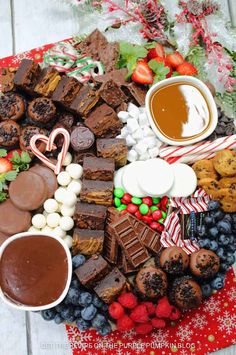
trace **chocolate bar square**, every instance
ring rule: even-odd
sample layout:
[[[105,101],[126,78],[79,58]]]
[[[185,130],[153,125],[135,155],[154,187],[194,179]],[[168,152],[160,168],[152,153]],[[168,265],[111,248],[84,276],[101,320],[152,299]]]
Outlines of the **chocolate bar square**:
[[[113,195],[113,181],[88,180],[84,179],[82,184],[82,188],[80,194],[80,200],[84,202],[90,203],[94,203],[100,205],[105,205],[109,206],[112,205]]]
[[[48,67],[50,68],[44,68],[41,73],[34,89],[35,92],[40,95],[44,96],[51,97],[58,84],[61,79],[61,77],[58,71],[54,68]]]
[[[62,77],[54,92],[51,99],[60,104],[64,107],[68,109],[69,109],[72,102],[75,97],[79,91],[82,85],[82,84],[78,82],[75,78],[71,77],[63,76]]]
[[[90,111],[97,103],[99,99],[99,95],[98,91],[96,91],[92,90],[89,86],[86,85],[85,84],[74,98],[70,106],[70,110],[76,113],[82,117],[87,116]]]
[[[116,239],[115,233],[111,225],[116,221],[118,220],[120,216],[120,212],[114,207],[109,207],[107,211],[107,215],[105,229],[105,238],[104,242],[103,255],[110,263],[114,264],[117,262],[118,252],[118,243]]]
[[[160,240],[160,235],[157,233],[146,224],[139,220],[133,216],[132,217],[130,216],[133,227],[138,237],[143,245],[148,249],[155,254],[159,251],[161,247]]]
[[[85,157],[83,163],[83,177],[86,179],[94,180],[113,181],[115,166],[114,159],[108,158],[107,159],[103,158],[91,157]]]
[[[114,108],[115,108],[121,104],[123,102],[127,100],[127,96],[126,96],[118,85],[111,79],[104,83],[103,83],[99,91],[101,97],[106,103]]]
[[[114,268],[104,279],[100,281],[94,289],[94,290],[97,294],[104,302],[109,304],[110,303],[120,294],[125,287],[126,285],[126,279],[124,275],[117,269],[119,268]]]
[[[105,206],[93,204],[90,204],[78,202],[75,209],[74,218],[75,222],[75,226],[82,229],[103,230],[105,226],[106,213],[107,209]]]
[[[88,255],[90,256],[97,253],[101,253],[103,248],[104,236],[104,231],[102,230],[96,230],[82,229],[76,228],[74,229],[73,238],[72,251],[73,255],[80,253],[84,255]]]
[[[116,167],[120,167],[126,165],[127,161],[128,147],[127,149],[126,140],[124,139],[119,139],[114,138],[114,139],[105,138],[103,139],[97,139],[96,146],[97,144],[97,153],[98,157],[109,158],[114,158]]]
[[[27,59],[23,59],[20,64],[19,68],[18,68],[14,77],[14,83],[17,87],[31,95],[33,95],[35,91],[33,91],[41,72],[41,70],[38,64],[32,60]]]

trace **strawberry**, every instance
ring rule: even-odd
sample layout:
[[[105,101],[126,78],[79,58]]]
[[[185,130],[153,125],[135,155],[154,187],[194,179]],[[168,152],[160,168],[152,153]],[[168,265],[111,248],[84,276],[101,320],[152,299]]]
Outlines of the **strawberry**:
[[[149,60],[154,58],[158,56],[163,58],[165,57],[165,53],[164,48],[160,43],[156,43],[155,47],[148,50],[148,58]]]
[[[19,149],[15,149],[10,151],[9,151],[7,155],[6,154],[6,159],[10,161],[10,160],[13,156],[14,152],[16,152],[21,156],[22,151]]]
[[[142,84],[152,84],[153,82],[153,75],[152,70],[151,70],[146,62],[142,60],[137,61],[137,65],[132,74],[131,79],[135,82]]]
[[[184,58],[182,56],[179,52],[175,51],[176,52],[167,55],[166,57],[166,61],[168,65],[169,66],[173,68],[178,68],[176,67],[184,62]]]
[[[187,75],[192,76],[197,74],[197,70],[192,64],[185,61],[182,64],[178,65],[177,69],[176,69],[179,74],[183,75]]]
[[[5,173],[12,170],[12,163],[5,158],[0,158],[0,173]]]

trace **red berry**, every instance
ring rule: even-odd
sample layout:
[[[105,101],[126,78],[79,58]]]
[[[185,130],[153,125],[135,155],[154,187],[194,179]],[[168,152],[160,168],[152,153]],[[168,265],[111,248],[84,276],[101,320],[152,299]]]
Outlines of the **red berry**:
[[[137,297],[132,293],[130,292],[129,292],[121,294],[118,298],[118,302],[124,307],[130,309],[132,309],[137,306]]]
[[[140,211],[136,211],[135,214],[136,218],[141,219],[142,219],[142,213],[141,215]]]
[[[164,229],[164,225],[163,225],[159,223],[158,224],[158,225],[156,229],[160,234]]]
[[[143,198],[142,199],[142,203],[143,203],[149,206],[150,207],[151,207],[153,203],[152,202],[152,198],[150,197],[145,197]]]
[[[172,311],[172,307],[169,302],[167,297],[165,296],[159,300],[156,309],[156,316],[159,318],[169,318]]]
[[[0,173],[5,173],[12,170],[12,164],[8,159],[4,158],[0,158]]]
[[[141,304],[146,306],[147,311],[149,316],[153,316],[155,315],[155,311],[156,307],[155,306],[152,302],[146,301],[144,302],[141,303]]]
[[[135,328],[136,333],[142,335],[148,334],[152,332],[153,328],[152,324],[150,322],[146,322],[148,323],[140,324],[136,325]]]
[[[138,207],[139,206],[131,203],[130,203],[126,206],[128,207],[126,208],[129,213],[134,214],[136,211],[137,213]]]
[[[159,227],[159,223],[157,222],[153,222],[151,223],[150,224],[150,228],[155,229],[153,230],[157,230]]]
[[[143,304],[139,304],[141,305],[136,306],[132,311],[130,315],[130,317],[134,322],[141,323],[145,323],[149,321],[149,318],[147,309],[145,305]]]
[[[124,315],[124,316],[118,319],[117,324],[117,329],[120,331],[125,332],[123,331],[128,331],[134,328],[134,323],[131,318],[127,315]]]
[[[197,67],[194,67],[191,63],[184,61],[183,63],[177,66],[177,69],[176,69],[179,74],[184,75],[188,75],[192,76],[197,74],[198,72],[196,68]]]
[[[155,210],[155,212],[154,210],[152,214],[153,220],[157,220],[156,221],[160,219],[161,217],[162,219],[162,212],[159,210]]]
[[[146,215],[142,217],[142,219],[145,223],[150,224],[151,224],[153,220],[152,216],[148,216]]]
[[[108,309],[110,316],[115,319],[119,319],[120,318],[125,314],[124,309],[121,304],[117,302],[113,302],[112,305],[111,303]]]
[[[182,56],[179,52],[175,51],[176,52],[171,53],[166,56],[166,60],[167,64],[174,68],[176,68],[181,64],[184,62],[184,58]]]
[[[132,196],[128,193],[124,193],[123,198],[122,196],[122,200],[126,201],[123,203],[127,204],[131,202]]]
[[[169,319],[172,320],[177,320],[181,317],[181,313],[178,308],[177,308],[174,306],[172,306],[171,315],[170,313]]]
[[[166,327],[166,323],[164,319],[153,318],[151,321],[152,324],[154,328],[159,328],[157,329],[164,328]]]

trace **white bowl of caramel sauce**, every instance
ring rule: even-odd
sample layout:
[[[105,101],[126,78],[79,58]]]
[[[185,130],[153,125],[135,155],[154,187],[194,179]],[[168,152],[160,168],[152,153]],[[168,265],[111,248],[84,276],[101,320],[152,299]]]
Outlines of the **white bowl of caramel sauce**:
[[[203,82],[196,78],[189,76],[177,76],[160,81],[152,86],[147,93],[145,103],[147,113],[150,124],[157,136],[160,140],[170,145],[187,145],[195,143],[205,139],[215,130],[218,120],[217,108],[213,97],[209,89]]]
[[[40,311],[54,307],[63,301],[68,291],[72,276],[72,264],[71,255],[68,247],[62,239],[44,233],[36,232],[24,232],[12,236],[3,243],[0,248],[0,297],[8,306],[25,311]]]

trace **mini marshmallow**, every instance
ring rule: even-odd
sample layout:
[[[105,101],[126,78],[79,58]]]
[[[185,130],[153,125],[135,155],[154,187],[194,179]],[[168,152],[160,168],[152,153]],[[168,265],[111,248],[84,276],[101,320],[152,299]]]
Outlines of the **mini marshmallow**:
[[[159,148],[157,147],[158,146],[154,147],[148,150],[148,152],[150,156],[150,158],[154,158],[158,156],[159,152]]]
[[[136,142],[134,138],[129,134],[126,138],[126,145],[129,147],[131,147],[136,144]]]
[[[42,230],[41,228],[41,232],[45,233],[46,234],[53,234],[53,229],[48,226],[45,226]]]
[[[53,233],[56,237],[61,238],[65,237],[66,236],[66,232],[63,230],[62,230],[60,226],[57,226],[57,227],[53,229]]]
[[[143,143],[142,141],[140,142],[134,146],[134,148],[139,155],[140,155],[144,154],[147,150],[148,149],[148,145],[145,143]]]
[[[62,186],[66,186],[70,183],[71,179],[71,177],[68,172],[64,171],[63,171],[59,173],[57,177],[58,184]]]
[[[48,213],[52,213],[57,211],[58,207],[58,202],[54,199],[47,199],[44,203],[44,205],[43,205],[46,212]]]
[[[147,150],[146,152],[139,156],[139,160],[145,161],[149,159],[150,159],[150,156]]]
[[[141,113],[139,116],[138,120],[139,122],[140,127],[150,126],[146,113]]]
[[[69,235],[66,235],[63,239],[64,241],[67,245],[69,249],[72,247],[73,238]]]
[[[129,113],[125,111],[120,111],[117,115],[120,120],[122,123],[126,123],[129,116]]]
[[[72,218],[68,216],[63,216],[62,218],[61,216],[60,222],[60,226],[62,230],[67,231],[71,230],[73,228],[74,224],[74,222]]]
[[[164,143],[163,142],[157,139],[156,141],[156,145],[159,149]]]
[[[69,165],[72,161],[72,156],[70,152],[67,152],[62,164],[64,166],[65,166]],[[59,155],[62,153],[59,153],[58,158],[59,156]]]
[[[138,153],[133,149],[132,149],[128,152],[127,156],[127,160],[130,162],[133,162],[137,160],[138,158]]]
[[[130,102],[128,105],[127,112],[128,110],[129,116],[130,114],[133,118],[132,114],[139,115],[139,108],[134,104]]]
[[[31,226],[28,230],[30,232],[40,232],[40,230],[39,229],[34,227],[35,226]]]
[[[136,131],[139,127],[138,121],[137,120],[133,118],[129,118],[127,121],[127,128],[129,133],[132,133]]]
[[[40,229],[45,227],[46,225],[46,219],[44,215],[42,214],[37,214],[32,217],[32,224],[35,228]]]
[[[154,136],[155,138],[155,134],[151,128],[147,126],[145,126],[144,128],[143,126],[143,131],[144,137],[149,137]]]
[[[77,197],[74,192],[70,191],[67,190],[67,191],[63,198],[62,202],[63,204],[68,206],[71,207],[75,205],[77,201]]]
[[[66,170],[73,179],[80,179],[83,173],[83,169],[81,165],[79,164],[75,164],[73,163],[69,165],[66,168]]]
[[[81,180],[72,180],[69,184],[67,188],[67,190],[72,192],[76,194],[77,195],[79,195],[82,187],[82,183]]]
[[[146,109],[144,105],[143,107],[139,107],[140,114],[141,113],[146,113]]]
[[[72,217],[74,213],[75,209],[75,206],[71,207],[64,205],[62,205],[61,208],[61,212],[62,216],[67,216]]]
[[[124,126],[121,130],[121,134],[120,134],[122,138],[126,138],[128,136],[129,132],[126,126]]]
[[[52,213],[48,214],[46,221],[47,219],[47,225],[52,228],[54,228],[58,226],[60,222],[61,217],[60,216],[58,213]]]
[[[156,146],[157,145],[157,141],[155,137],[147,136],[149,137],[145,137],[143,140],[143,142],[147,144],[150,149]]]
[[[54,194],[55,200],[58,202],[63,203],[63,200],[67,192],[68,191],[64,188],[61,187],[57,189]]]
[[[141,128],[138,128],[132,135],[132,136],[135,140],[139,140],[143,139],[143,132]]]
[[[117,139],[121,139],[124,138],[120,135],[116,136]]]

